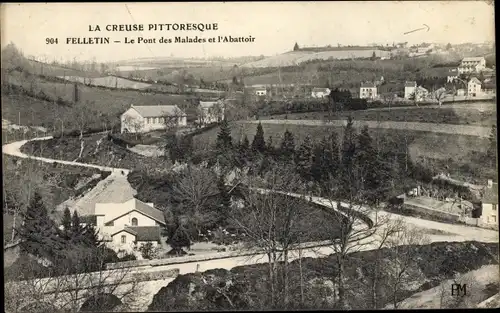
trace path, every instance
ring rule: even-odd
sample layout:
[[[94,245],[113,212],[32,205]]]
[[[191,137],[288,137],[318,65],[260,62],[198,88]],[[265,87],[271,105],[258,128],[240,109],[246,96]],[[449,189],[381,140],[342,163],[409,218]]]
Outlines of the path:
[[[2,150],[3,153],[9,155],[22,158],[28,158],[38,160],[43,162],[52,163],[57,163],[69,165],[86,167],[91,168],[96,168],[103,171],[108,171],[118,173],[123,173],[125,176],[129,174],[130,170],[121,168],[116,168],[91,164],[69,161],[53,159],[46,158],[42,157],[30,156],[25,154],[20,151],[21,147],[29,141],[42,140],[48,140],[53,138],[51,135],[46,137],[42,137],[29,140],[18,141],[3,145]]]
[[[498,283],[499,270],[498,265],[485,265],[479,269],[465,273],[459,276],[458,281],[467,284],[467,294],[460,308],[464,308],[476,306],[489,296],[484,291],[487,285],[493,283]],[[449,304],[453,303],[457,298],[450,296],[450,290],[454,281],[451,279],[443,281],[440,285],[435,287],[415,294],[399,303],[399,309],[433,309],[448,308]],[[393,304],[388,304],[385,309],[393,309]]]
[[[367,121],[355,120],[353,123],[354,127],[359,128],[366,126],[370,128],[405,130],[428,132],[456,135],[462,135],[475,136],[484,138],[488,138],[491,131],[491,127],[486,127],[465,125],[443,124],[432,123],[414,122],[375,121]],[[260,123],[264,124],[285,125],[323,126],[336,127],[344,127],[348,121],[343,119],[330,121],[322,120],[296,120],[274,119],[272,120],[260,120],[238,121],[235,123],[246,124],[256,124]]]
[[[484,242],[498,242],[498,232],[490,230],[482,229],[459,225],[455,225],[436,222],[384,212],[380,213],[387,216],[392,219],[400,218],[409,224],[413,225],[421,229],[423,233],[427,233],[432,242],[445,241],[463,241],[474,240]],[[216,256],[213,259],[200,261],[193,261],[162,266],[133,268],[130,268],[131,271],[149,272],[162,271],[170,269],[178,269],[180,274],[183,274],[220,268],[229,269],[239,266],[263,263],[267,262],[267,255],[260,253],[248,256],[241,256],[227,257],[222,259]],[[125,169],[119,169],[95,165],[76,162],[71,162],[44,158],[30,157],[41,161],[51,163],[55,162],[77,166],[90,167],[113,171],[113,176],[120,175],[124,178],[129,174],[129,170]],[[323,257],[333,253],[332,246],[325,246],[302,249],[302,257],[310,257],[314,258]],[[20,152],[20,147],[28,141],[25,140],[4,145],[2,151],[6,154],[23,158],[28,158],[29,156]],[[363,250],[370,250],[375,248],[376,242],[371,238],[363,238],[358,241],[363,244]],[[310,197],[314,202],[332,208],[330,200],[319,197]],[[155,290],[167,285],[169,281],[167,280],[160,284],[157,282],[151,282],[151,289]],[[298,250],[293,250],[290,256],[290,260],[298,258]],[[155,293],[147,294],[147,303],[149,303]],[[433,229],[445,233],[438,235],[432,234]],[[35,140],[46,140],[52,137],[36,138]],[[181,257],[178,262],[183,262]]]

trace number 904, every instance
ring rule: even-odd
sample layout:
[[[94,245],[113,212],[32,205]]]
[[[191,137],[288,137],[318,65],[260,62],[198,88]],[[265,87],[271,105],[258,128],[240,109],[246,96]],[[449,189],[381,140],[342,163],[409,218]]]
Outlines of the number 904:
[[[58,39],[56,38],[46,38],[46,44],[58,44]]]

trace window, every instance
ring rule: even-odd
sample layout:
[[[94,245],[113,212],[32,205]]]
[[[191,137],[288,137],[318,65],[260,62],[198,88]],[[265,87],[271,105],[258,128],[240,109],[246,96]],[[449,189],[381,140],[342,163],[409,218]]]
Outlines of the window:
[[[137,226],[138,224],[138,222],[137,218],[133,217],[135,218],[132,218],[131,223],[132,221],[132,226]]]
[[[121,238],[121,243],[124,244],[126,243],[126,235],[122,235]]]
[[[107,226],[114,226],[114,221],[111,221],[107,223]]]
[[[159,119],[157,116],[155,119],[155,124],[158,124],[159,123]]]

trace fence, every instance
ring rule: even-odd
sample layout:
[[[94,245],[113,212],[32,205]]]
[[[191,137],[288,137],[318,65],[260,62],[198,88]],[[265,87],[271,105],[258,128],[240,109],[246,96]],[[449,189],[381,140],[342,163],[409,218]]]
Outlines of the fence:
[[[435,218],[439,220],[456,223],[461,222],[460,219],[460,215],[458,214],[451,213],[433,209],[413,204],[411,204],[406,203],[402,206],[406,209],[416,213],[421,214],[425,217]]]

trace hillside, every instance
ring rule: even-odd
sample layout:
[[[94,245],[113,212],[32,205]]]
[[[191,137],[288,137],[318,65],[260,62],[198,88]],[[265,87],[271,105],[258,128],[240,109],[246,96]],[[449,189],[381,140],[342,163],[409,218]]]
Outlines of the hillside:
[[[268,267],[265,263],[257,265],[236,267],[230,270],[219,269],[198,273],[180,275],[155,295],[148,311],[226,310],[265,309],[271,308],[268,285]],[[377,300],[376,308],[382,308],[393,301],[395,295],[398,302],[418,292],[432,288],[440,284],[442,280],[453,278],[455,274],[466,273],[480,268],[484,265],[498,264],[498,245],[475,242],[437,242],[429,245],[419,246],[406,246],[412,257],[409,266],[410,270],[405,277],[405,283],[395,290],[391,283],[394,279],[394,265],[400,258],[393,249],[382,249],[379,254],[382,271],[378,277]],[[337,306],[333,278],[337,268],[334,255],[319,259],[305,258],[300,263],[296,260],[290,263],[290,309],[331,309]],[[372,296],[373,266],[377,256],[376,251],[364,251],[351,254],[345,268],[346,277],[345,281],[347,306],[351,309],[370,309],[374,307]]]
[[[119,115],[125,111],[131,104],[142,105],[176,104],[183,108],[188,107],[193,96],[145,93],[131,90],[112,90],[78,84],[78,103],[73,105],[75,88],[73,83],[60,81],[56,79],[50,80],[29,74],[25,72],[13,71],[7,74],[3,73],[2,86],[2,100],[6,100],[2,105],[2,113],[6,112],[7,120],[12,119],[17,122],[17,118],[21,113],[21,124],[26,125],[32,125],[43,126],[51,129],[56,125],[58,129],[63,122],[66,130],[77,127],[75,117],[83,111],[95,112],[95,118],[89,119],[90,127],[104,128],[103,123],[107,123],[108,128],[119,123]],[[17,88],[8,90],[4,86],[14,86]]]
[[[390,57],[390,51],[384,51],[374,48],[373,50],[352,48],[354,49],[344,50],[322,51],[317,52],[315,51],[294,51],[275,56],[270,57],[257,61],[244,64],[241,67],[266,67],[289,66],[297,65],[308,61],[317,60],[344,59],[367,58],[371,58],[374,52],[377,57]]]

